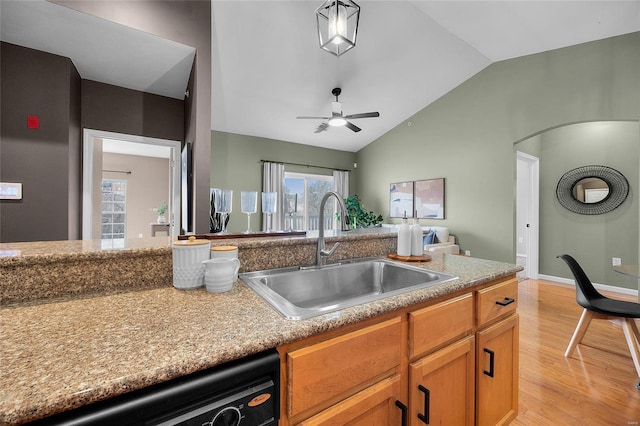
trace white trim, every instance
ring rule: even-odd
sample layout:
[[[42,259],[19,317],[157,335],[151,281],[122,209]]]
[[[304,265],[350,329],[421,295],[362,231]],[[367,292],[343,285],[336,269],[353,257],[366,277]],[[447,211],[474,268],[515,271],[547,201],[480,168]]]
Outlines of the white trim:
[[[631,289],[615,286],[593,283],[594,287],[599,290],[612,292],[622,294],[629,295],[638,296],[638,290]],[[571,279],[553,276],[548,275],[540,274],[538,280],[542,280],[551,281],[558,283],[565,284],[575,287],[575,283],[574,279]]]
[[[516,151],[516,160],[521,160],[529,164],[529,177],[528,200],[528,213],[530,225],[527,238],[526,257],[526,263],[525,270],[526,274],[529,278],[536,279],[539,277],[539,181],[539,158],[523,152]]]
[[[170,182],[171,202],[170,230],[169,235],[174,238],[178,236],[180,227],[175,225],[180,225],[181,199],[180,193],[181,189],[181,142],[142,136],[117,133],[85,128],[83,132],[83,162],[82,219],[82,239],[91,239],[92,229],[92,219],[93,197],[92,191],[93,179],[93,138],[113,139],[144,144],[163,146],[171,149],[170,158],[172,169]]]

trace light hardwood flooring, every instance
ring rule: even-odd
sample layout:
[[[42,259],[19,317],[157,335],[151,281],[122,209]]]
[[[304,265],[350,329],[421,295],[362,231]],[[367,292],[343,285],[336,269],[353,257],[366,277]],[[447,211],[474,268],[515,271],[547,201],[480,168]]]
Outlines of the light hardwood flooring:
[[[519,283],[520,342],[519,415],[511,424],[515,426],[602,425],[640,425],[640,390],[636,389],[638,378],[621,327],[612,321],[593,320],[582,342],[578,347],[571,358],[565,358],[564,353],[576,325],[582,309],[575,301],[575,289],[571,286],[542,281],[526,280]],[[634,297],[607,293],[611,297],[633,301],[637,301]]]

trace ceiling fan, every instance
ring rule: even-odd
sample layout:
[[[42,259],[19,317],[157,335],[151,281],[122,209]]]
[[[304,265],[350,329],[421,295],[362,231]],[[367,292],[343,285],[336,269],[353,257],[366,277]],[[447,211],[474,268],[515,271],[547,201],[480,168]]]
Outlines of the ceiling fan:
[[[336,98],[335,102],[331,102],[332,106],[332,113],[331,117],[302,116],[298,116],[297,119],[317,119],[328,120],[319,125],[313,133],[319,133],[328,129],[329,126],[335,127],[340,126],[346,127],[354,132],[358,132],[362,129],[352,123],[348,120],[363,118],[379,117],[380,116],[379,112],[372,112],[343,115],[341,102],[339,102],[338,97],[341,93],[341,88],[333,88],[332,93]]]

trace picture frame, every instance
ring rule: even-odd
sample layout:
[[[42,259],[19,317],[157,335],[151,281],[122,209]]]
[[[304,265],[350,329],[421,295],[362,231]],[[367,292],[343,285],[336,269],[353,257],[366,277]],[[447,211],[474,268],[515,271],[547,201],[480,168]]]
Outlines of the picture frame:
[[[415,181],[414,190],[414,203],[418,218],[441,219],[445,218],[445,178],[438,178],[436,179],[430,179]]]
[[[405,182],[391,183],[389,191],[389,216],[392,218],[403,218],[406,211],[406,218],[412,218],[414,210],[414,181],[407,181]]]

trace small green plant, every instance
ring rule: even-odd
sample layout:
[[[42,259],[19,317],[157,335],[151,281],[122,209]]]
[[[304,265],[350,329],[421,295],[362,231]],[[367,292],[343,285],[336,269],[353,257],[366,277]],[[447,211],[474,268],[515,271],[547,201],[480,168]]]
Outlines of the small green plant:
[[[367,212],[356,194],[348,197],[344,200],[348,215],[348,222],[352,228],[361,228],[375,226],[382,222],[384,218],[380,215],[376,215],[372,210]]]
[[[160,216],[164,215],[166,212],[168,207],[166,201],[163,201],[160,207],[157,208],[157,214]]]

